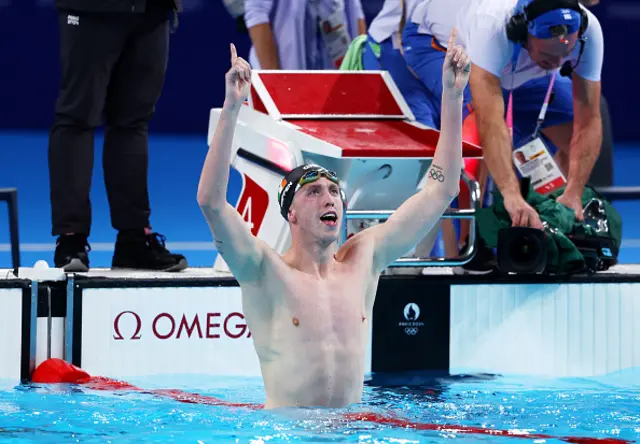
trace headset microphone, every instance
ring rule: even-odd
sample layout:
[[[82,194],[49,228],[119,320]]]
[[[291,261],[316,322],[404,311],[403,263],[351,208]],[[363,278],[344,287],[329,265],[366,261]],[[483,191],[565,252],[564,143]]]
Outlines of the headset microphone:
[[[560,70],[560,75],[564,77],[568,77],[572,74],[573,70],[573,66],[572,68],[570,61],[566,61],[562,66]]]
[[[585,43],[585,37],[581,37],[579,41],[580,47],[579,54],[575,65],[572,66],[569,60],[565,61],[560,70],[560,75],[564,77],[569,77],[573,72],[573,71],[579,64],[584,51]]]

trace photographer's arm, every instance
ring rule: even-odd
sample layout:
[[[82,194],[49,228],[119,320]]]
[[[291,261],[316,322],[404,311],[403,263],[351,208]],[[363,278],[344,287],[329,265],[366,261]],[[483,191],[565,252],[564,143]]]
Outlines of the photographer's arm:
[[[512,225],[537,228],[542,228],[542,224],[538,214],[524,199],[520,192],[519,182],[515,172],[512,159],[513,143],[504,117],[505,113],[504,101],[500,79],[493,74],[476,65],[472,65],[472,70],[469,82],[477,121],[477,126],[483,152],[484,159],[490,174],[504,198],[505,206],[511,218]]]

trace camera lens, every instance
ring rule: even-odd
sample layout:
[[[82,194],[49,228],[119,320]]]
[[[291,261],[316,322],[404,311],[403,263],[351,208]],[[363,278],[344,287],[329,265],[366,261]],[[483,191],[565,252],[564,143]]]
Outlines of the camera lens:
[[[539,249],[537,244],[533,238],[532,240],[529,236],[525,235],[520,239],[514,239],[511,250],[510,255],[514,261],[520,264],[527,264],[536,259],[539,253]]]
[[[546,237],[543,231],[524,227],[510,227],[501,230],[499,235],[498,250],[498,265],[500,270],[505,272],[520,273],[538,273],[543,271],[546,265],[547,253]]]

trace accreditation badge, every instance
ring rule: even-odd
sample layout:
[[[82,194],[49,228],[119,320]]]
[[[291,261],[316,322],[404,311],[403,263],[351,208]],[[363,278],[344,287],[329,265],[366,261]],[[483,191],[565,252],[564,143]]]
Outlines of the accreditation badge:
[[[521,176],[530,178],[533,189],[540,194],[547,194],[566,185],[567,181],[542,140],[538,137],[525,145],[513,151],[512,155],[514,164],[521,175]]]

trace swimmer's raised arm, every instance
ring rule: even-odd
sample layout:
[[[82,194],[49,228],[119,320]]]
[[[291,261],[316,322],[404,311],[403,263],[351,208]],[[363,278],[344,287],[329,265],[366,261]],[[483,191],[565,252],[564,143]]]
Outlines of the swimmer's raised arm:
[[[456,30],[452,30],[443,69],[443,81],[441,130],[433,161],[427,175],[426,185],[417,193],[404,202],[385,223],[370,229],[375,242],[374,265],[379,272],[412,249],[433,228],[459,192],[459,184],[462,168],[462,118],[463,92],[469,80],[470,60],[463,48],[455,45]]]
[[[232,273],[239,283],[250,282],[259,278],[263,255],[263,243],[254,237],[237,211],[226,201],[226,195],[231,157],[232,145],[238,114],[249,91],[251,79],[251,69],[248,62],[237,56],[235,46],[231,43],[231,67],[225,76],[226,90],[225,100],[213,139],[203,166],[197,192],[197,201],[210,228],[218,251],[224,259]]]

